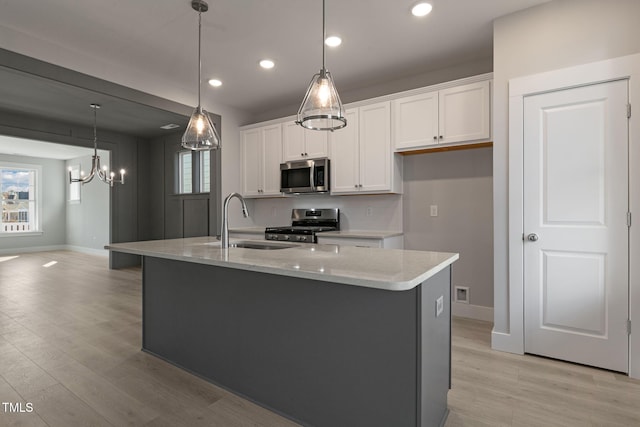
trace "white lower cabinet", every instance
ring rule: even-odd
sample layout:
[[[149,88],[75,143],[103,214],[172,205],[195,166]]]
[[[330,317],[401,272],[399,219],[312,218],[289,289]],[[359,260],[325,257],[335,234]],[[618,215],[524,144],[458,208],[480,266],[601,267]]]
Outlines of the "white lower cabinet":
[[[388,193],[402,193],[402,159],[393,153],[391,145],[390,122],[390,102],[386,101],[352,109],[346,110],[347,126],[331,133],[331,175],[332,183],[331,194]]]
[[[282,132],[281,124],[275,124],[241,131],[242,187],[242,193],[244,197],[280,196],[280,164],[282,160]]]
[[[318,236],[318,244],[331,244],[345,246],[370,247],[392,249],[403,249],[403,236],[384,237],[373,239],[374,238],[351,237],[336,237],[334,236],[322,237],[321,232]]]

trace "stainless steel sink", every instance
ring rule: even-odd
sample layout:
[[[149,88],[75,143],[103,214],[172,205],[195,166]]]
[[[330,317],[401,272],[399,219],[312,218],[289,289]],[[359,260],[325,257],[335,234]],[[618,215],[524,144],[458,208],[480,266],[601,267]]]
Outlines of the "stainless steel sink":
[[[268,250],[272,250],[292,248],[300,245],[295,244],[266,241],[259,241],[245,240],[243,241],[233,241],[229,242],[229,248],[243,248],[247,249]],[[212,246],[221,246],[220,242],[206,243]]]

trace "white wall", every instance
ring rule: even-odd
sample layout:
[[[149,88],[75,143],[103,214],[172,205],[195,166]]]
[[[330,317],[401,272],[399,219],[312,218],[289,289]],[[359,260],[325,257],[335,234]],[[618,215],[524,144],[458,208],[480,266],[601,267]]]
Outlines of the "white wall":
[[[508,81],[513,78],[640,52],[640,27],[637,22],[640,15],[640,0],[555,0],[548,3],[500,18],[494,22],[494,98],[493,122],[494,142],[493,162],[494,182],[493,188],[494,200],[494,333],[509,334],[508,243],[508,155],[509,151],[508,128]]]
[[[406,249],[458,252],[461,257],[452,268],[452,285],[469,287],[469,303],[474,306],[493,307],[493,258],[492,197],[492,148],[475,149],[404,156],[404,184],[403,207],[404,241]],[[430,205],[438,205],[438,217],[430,216]]]
[[[106,252],[103,247],[109,243],[109,231],[110,187],[95,177],[89,184],[82,184],[80,189],[81,195],[80,202],[69,202],[69,185],[65,184],[66,216],[66,244],[77,250],[88,250]],[[88,172],[91,167],[91,154],[66,161],[65,166],[67,168],[72,165],[81,165],[81,170]],[[101,165],[109,165],[109,152],[100,150]]]
[[[35,250],[39,248],[59,248],[65,244],[65,232],[66,228],[65,217],[65,161],[23,156],[16,156],[0,154],[0,162],[40,165],[42,169],[41,185],[42,227],[42,234],[25,236],[0,237],[0,253],[14,253],[21,250]]]

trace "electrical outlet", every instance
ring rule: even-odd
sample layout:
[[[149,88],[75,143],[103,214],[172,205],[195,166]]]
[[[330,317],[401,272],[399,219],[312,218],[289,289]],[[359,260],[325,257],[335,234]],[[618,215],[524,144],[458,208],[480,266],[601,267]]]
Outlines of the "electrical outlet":
[[[439,317],[442,313],[444,309],[444,298],[445,297],[441,296],[436,299],[436,317]]]
[[[438,206],[436,205],[430,205],[430,216],[433,217],[437,217],[438,215]]]
[[[371,217],[373,214],[373,210],[371,206],[368,206],[366,209],[366,215],[367,217]]]
[[[454,295],[455,293],[454,301],[460,303],[469,304],[469,287],[458,286],[454,286]]]
[[[272,217],[276,217],[277,215],[277,211],[276,207],[272,207],[271,210],[271,215]]]

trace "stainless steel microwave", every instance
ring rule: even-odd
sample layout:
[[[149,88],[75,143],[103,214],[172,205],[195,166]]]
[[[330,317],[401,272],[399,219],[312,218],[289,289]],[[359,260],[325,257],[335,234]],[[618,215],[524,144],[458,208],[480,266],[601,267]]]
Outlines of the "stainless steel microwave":
[[[328,158],[317,158],[302,160],[285,162],[280,165],[281,179],[280,191],[287,194],[327,193],[330,189],[330,162]]]

